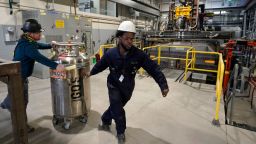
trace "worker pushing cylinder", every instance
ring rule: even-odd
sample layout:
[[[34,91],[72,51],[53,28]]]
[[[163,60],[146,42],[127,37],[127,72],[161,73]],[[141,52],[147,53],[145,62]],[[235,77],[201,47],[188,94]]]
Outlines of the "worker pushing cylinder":
[[[55,42],[53,50],[54,50],[52,59],[58,63],[65,65],[65,71],[50,70],[51,82],[52,103],[53,113],[54,114],[53,119],[53,125],[57,125],[63,122],[63,129],[69,129],[71,124],[73,120],[77,118],[80,122],[85,123],[87,122],[88,114],[90,110],[91,105],[90,92],[90,82],[89,78],[81,76],[81,71],[86,71],[90,72],[90,67],[89,60],[86,56],[84,44],[83,43],[67,42]]]

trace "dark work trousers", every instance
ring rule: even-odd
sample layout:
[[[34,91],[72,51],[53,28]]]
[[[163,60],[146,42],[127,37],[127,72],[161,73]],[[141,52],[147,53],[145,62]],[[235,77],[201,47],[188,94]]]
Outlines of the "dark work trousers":
[[[23,86],[24,90],[23,88],[24,96],[24,102],[25,110],[27,108],[28,100],[28,79],[23,79],[24,88]],[[10,112],[11,108],[11,99],[9,95],[8,93],[6,97],[1,104],[4,108],[9,110]]]
[[[126,126],[126,120],[124,108],[123,108],[128,101],[130,100],[131,96],[132,95],[126,95],[121,92],[120,89],[119,89],[108,83],[108,88],[110,105],[107,110],[103,113],[102,118],[101,116],[103,124],[110,125],[113,118],[115,120],[116,126],[117,134],[122,134],[125,132]]]

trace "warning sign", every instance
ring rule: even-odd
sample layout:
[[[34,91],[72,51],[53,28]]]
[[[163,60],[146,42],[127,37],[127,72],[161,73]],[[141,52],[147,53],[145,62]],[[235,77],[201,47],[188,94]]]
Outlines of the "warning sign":
[[[58,28],[64,28],[65,27],[64,20],[55,20],[55,27]]]

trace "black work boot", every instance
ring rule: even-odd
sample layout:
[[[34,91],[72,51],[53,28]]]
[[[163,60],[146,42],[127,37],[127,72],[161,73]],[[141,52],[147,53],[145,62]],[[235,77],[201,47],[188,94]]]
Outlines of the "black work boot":
[[[125,134],[117,134],[118,144],[124,144],[125,142]]]
[[[6,109],[6,107],[4,103],[1,103],[0,106],[2,109]]]
[[[100,130],[110,132],[110,125],[103,124],[99,124],[98,126],[98,130],[99,130],[102,131]]]
[[[30,133],[34,132],[35,130],[35,128],[27,124],[27,132]]]
[[[11,112],[10,109],[8,109],[4,103],[1,103],[0,106],[2,109],[6,109],[10,112]]]

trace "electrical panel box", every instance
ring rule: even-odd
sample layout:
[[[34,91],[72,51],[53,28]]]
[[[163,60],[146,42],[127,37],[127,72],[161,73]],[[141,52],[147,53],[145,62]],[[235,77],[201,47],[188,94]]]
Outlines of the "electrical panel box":
[[[92,31],[92,20],[83,16],[76,15],[71,15],[67,13],[58,12],[54,11],[47,11],[43,10],[35,11],[27,10],[29,11],[22,11],[22,18],[24,23],[27,20],[32,18],[38,20],[42,27],[42,28],[46,31],[42,32],[42,37],[40,41],[40,42],[45,43],[49,43],[52,41],[60,41],[58,42],[67,41],[80,42],[85,43],[86,49],[88,55],[89,57],[92,53],[93,55],[92,44],[92,35],[91,37]],[[38,63],[36,63],[34,68],[34,72],[33,75],[40,78],[48,78],[49,76],[49,68]],[[40,54],[41,53],[47,57],[51,56],[50,55],[50,50],[40,50]]]
[[[7,42],[15,42],[16,40],[16,29],[14,25],[3,25],[3,33],[4,41]]]

